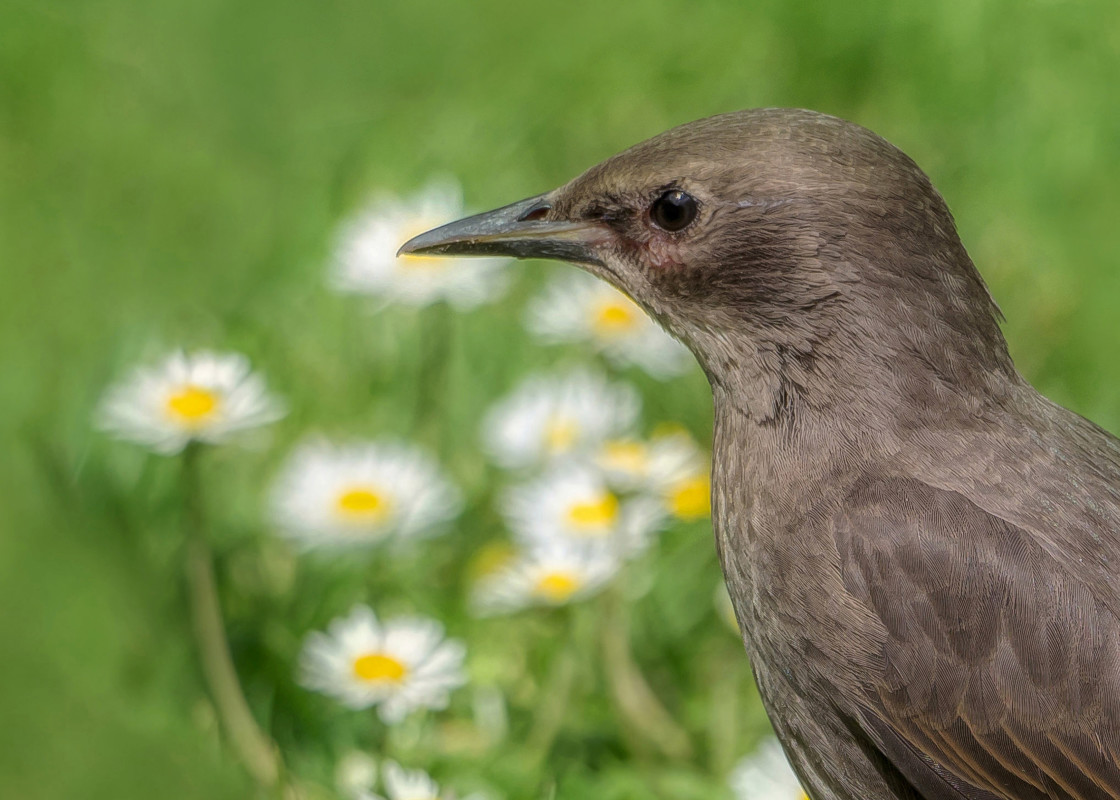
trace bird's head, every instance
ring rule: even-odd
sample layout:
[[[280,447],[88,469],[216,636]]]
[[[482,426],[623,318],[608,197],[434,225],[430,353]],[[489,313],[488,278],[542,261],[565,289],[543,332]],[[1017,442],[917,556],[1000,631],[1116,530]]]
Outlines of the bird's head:
[[[909,365],[931,363],[945,383],[974,379],[976,371],[1010,369],[995,306],[959,240],[949,210],[924,173],[903,153],[863,127],[808,110],[762,109],[722,115],[678,127],[616,155],[553,191],[437,228],[407,242],[400,252],[439,255],[502,255],[572,261],[624,291],[692,349],[715,387],[735,390],[755,418],[772,419],[799,403],[825,403]]]

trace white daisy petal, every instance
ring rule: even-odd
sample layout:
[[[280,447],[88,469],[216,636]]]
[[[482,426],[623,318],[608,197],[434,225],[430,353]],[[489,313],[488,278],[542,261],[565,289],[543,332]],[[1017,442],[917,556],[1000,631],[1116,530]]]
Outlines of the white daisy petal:
[[[345,706],[357,710],[376,706],[381,717],[387,724],[396,724],[412,711],[419,708],[440,709],[446,707],[451,692],[466,682],[464,670],[465,648],[460,641],[443,638],[442,627],[436,621],[420,618],[391,620],[382,627],[369,607],[356,606],[347,618],[334,620],[328,627],[328,634],[313,632],[306,637],[300,657],[300,683],[306,688],[333,696]]]
[[[416,679],[417,683],[427,686],[440,686],[451,689],[458,679],[460,667],[465,658],[466,648],[460,641],[444,641],[441,646],[432,649],[424,663],[424,669],[417,674]]]
[[[631,385],[610,382],[600,374],[581,370],[555,375],[539,375],[528,378],[489,411],[483,425],[484,446],[499,465],[508,468],[524,468],[571,458],[587,452],[601,444],[607,438],[626,434],[636,424],[640,410],[640,396]]]
[[[434,460],[416,448],[397,442],[373,442],[336,445],[316,439],[297,448],[275,482],[271,496],[271,516],[282,535],[304,547],[340,550],[366,547],[391,538],[412,539],[433,535],[458,514],[463,503],[459,491],[447,481]]]
[[[382,721],[389,725],[396,725],[403,721],[411,709],[410,702],[403,693],[386,697],[379,701],[378,714]],[[438,710],[445,706],[440,703],[441,697],[431,697],[427,707],[434,708]]]
[[[601,545],[623,556],[633,555],[644,550],[665,521],[665,514],[659,501],[643,496],[620,497],[609,485],[601,472],[587,465],[568,463],[555,468],[541,476],[507,490],[500,500],[500,508],[511,530],[519,540],[529,545],[559,541]]]
[[[374,297],[384,302],[423,307],[442,300],[464,310],[495,299],[504,291],[508,281],[508,258],[452,259],[413,255],[397,257],[397,251],[403,243],[417,234],[464,216],[459,188],[451,184],[433,184],[411,199],[380,197],[342,226],[329,278],[336,289]]]
[[[560,606],[586,598],[601,590],[617,573],[620,563],[606,547],[558,541],[527,549],[507,564],[479,579],[472,591],[471,604],[476,613],[482,616],[514,612],[531,606]]]
[[[413,661],[428,659],[444,639],[444,627],[434,620],[417,617],[400,617],[385,626],[384,646]]]
[[[742,759],[734,768],[728,780],[730,786],[737,800],[808,800],[807,795],[801,786],[786,757],[779,742],[772,738],[759,745],[753,754]]]
[[[284,406],[267,392],[263,378],[251,372],[248,360],[240,354],[219,354],[202,351],[191,354],[175,352],[157,366],[136,368],[129,377],[107,391],[95,416],[98,427],[120,438],[136,442],[164,454],[175,454],[193,441],[215,444],[224,442],[239,432],[276,421],[285,414]]]
[[[570,271],[556,277],[527,307],[526,326],[543,341],[551,343],[588,343],[618,366],[636,365],[655,377],[663,379],[679,375],[687,370],[693,361],[687,348],[667,333],[626,296],[606,283],[582,272]]]
[[[395,762],[389,761],[385,763],[384,774],[384,781],[389,800],[439,800],[440,796],[439,786],[424,770],[406,770]]]
[[[374,612],[368,606],[355,606],[348,617],[334,619],[328,626],[329,635],[340,642],[347,650],[359,650],[380,648],[384,637],[384,632]]]

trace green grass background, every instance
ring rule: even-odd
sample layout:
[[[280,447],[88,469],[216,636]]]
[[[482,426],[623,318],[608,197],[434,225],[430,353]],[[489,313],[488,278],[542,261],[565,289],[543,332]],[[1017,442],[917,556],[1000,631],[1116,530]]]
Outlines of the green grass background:
[[[548,267],[532,263],[507,302],[453,320],[455,339],[436,424],[415,425],[419,349],[432,318],[400,310],[376,315],[324,288],[324,267],[335,225],[373,189],[413,190],[435,174],[457,175],[473,208],[490,207],[545,190],[631,143],[693,118],[761,104],[811,107],[860,121],[900,145],[928,170],[956,213],[963,238],[1007,315],[1006,331],[1019,366],[1047,394],[1114,430],[1120,429],[1120,102],[1120,6],[1112,0],[990,0],[986,2],[716,2],[712,0],[540,3],[337,0],[89,0],[84,2],[8,0],[0,6],[0,596],[0,796],[7,798],[245,797],[248,789],[237,767],[217,749],[181,612],[174,465],[92,432],[90,413],[105,385],[136,361],[182,344],[247,352],[293,408],[267,448],[216,451],[208,462],[211,507],[222,509],[217,534],[233,642],[255,709],[285,708],[273,723],[277,738],[301,752],[307,772],[329,776],[329,748],[346,744],[347,726],[293,688],[276,700],[260,688],[287,681],[297,633],[323,622],[360,594],[353,579],[307,578],[270,545],[260,523],[261,492],[287,445],[305,432],[408,435],[438,449],[474,499],[462,537],[487,536],[494,525],[473,436],[483,408],[522,374],[572,354],[534,346],[518,333],[521,303]],[[748,671],[733,642],[716,656],[693,653],[695,616],[709,611],[714,558],[704,525],[667,542],[681,568],[664,575],[636,623],[638,656],[669,694],[675,681],[704,682],[695,668]],[[552,758],[565,797],[703,796],[709,786],[691,772],[624,758],[615,741],[599,741],[598,708],[585,707]],[[697,372],[662,391],[643,378],[649,421],[679,420],[701,437],[711,430],[707,388]],[[409,606],[456,620],[456,556],[470,552],[468,542],[436,564],[414,564],[439,590],[400,586]],[[677,705],[699,731],[718,698],[697,696]],[[744,742],[766,726],[756,702],[742,705]],[[481,760],[460,746],[455,765]]]

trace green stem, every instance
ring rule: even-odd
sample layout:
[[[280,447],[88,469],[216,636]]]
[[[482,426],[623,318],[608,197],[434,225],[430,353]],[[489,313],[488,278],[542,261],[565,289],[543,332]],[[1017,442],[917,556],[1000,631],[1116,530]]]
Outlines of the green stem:
[[[629,615],[625,599],[617,589],[606,593],[604,623],[601,628],[601,642],[606,676],[614,703],[620,715],[635,736],[646,740],[667,757],[682,760],[690,759],[693,754],[692,744],[685,730],[677,724],[650,687],[635,660],[631,651]]]
[[[217,591],[212,555],[205,534],[205,515],[201,493],[197,446],[191,445],[183,456],[183,487],[186,509],[186,575],[193,632],[199,652],[203,674],[225,732],[249,774],[261,787],[272,788],[278,784],[282,766],[277,748],[255,722],[243,693],[229,649]]]
[[[415,426],[420,429],[433,424],[440,410],[440,404],[446,393],[447,371],[453,335],[453,311],[446,303],[440,302],[423,309],[419,314],[421,329],[420,333],[421,347],[419,371],[417,383],[418,391]]]
[[[562,728],[567,717],[578,668],[576,626],[572,609],[565,609],[567,618],[566,640],[553,662],[548,679],[541,692],[541,698],[527,742],[527,762],[534,770],[539,769],[548,756]]]

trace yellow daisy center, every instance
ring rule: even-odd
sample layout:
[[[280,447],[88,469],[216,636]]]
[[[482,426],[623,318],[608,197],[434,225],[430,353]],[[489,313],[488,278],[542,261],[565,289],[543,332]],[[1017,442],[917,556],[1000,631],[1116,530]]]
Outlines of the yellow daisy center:
[[[188,425],[196,425],[204,423],[216,413],[219,405],[219,396],[213,391],[194,385],[186,385],[176,392],[169,396],[166,402],[168,411],[182,422]]]
[[[544,435],[545,444],[549,452],[556,454],[566,451],[574,445],[580,435],[579,427],[573,420],[557,417],[550,420],[545,426]]]
[[[709,516],[711,512],[710,497],[711,490],[709,478],[703,474],[683,480],[670,489],[667,499],[669,507],[673,514],[679,518],[689,520]]]
[[[409,255],[398,256],[401,265],[409,269],[425,268],[430,269],[434,268],[445,269],[449,266],[449,259],[425,255]],[[401,241],[402,245],[410,239],[439,225],[441,223],[431,220],[423,220],[416,223],[406,229]]]
[[[617,497],[609,492],[603,492],[599,497],[571,505],[568,510],[568,522],[583,533],[592,534],[600,533],[614,524],[619,514],[619,502]]]
[[[342,516],[353,519],[377,521],[383,520],[389,513],[391,505],[390,499],[371,487],[365,486],[355,486],[344,490],[336,498],[336,509]]]
[[[353,663],[353,672],[358,679],[369,682],[385,682],[399,684],[405,679],[408,673],[408,667],[398,659],[383,653],[367,653],[356,658]]]
[[[544,574],[537,581],[534,587],[535,594],[552,603],[562,603],[567,601],[582,587],[582,579],[572,572],[556,571]]]
[[[647,467],[648,455],[645,445],[640,442],[629,440],[613,440],[606,443],[602,451],[601,462],[605,468],[635,474],[643,473]]]
[[[592,323],[596,333],[602,336],[611,336],[625,333],[633,329],[640,320],[639,311],[633,303],[625,299],[621,298],[601,304],[595,311]]]

